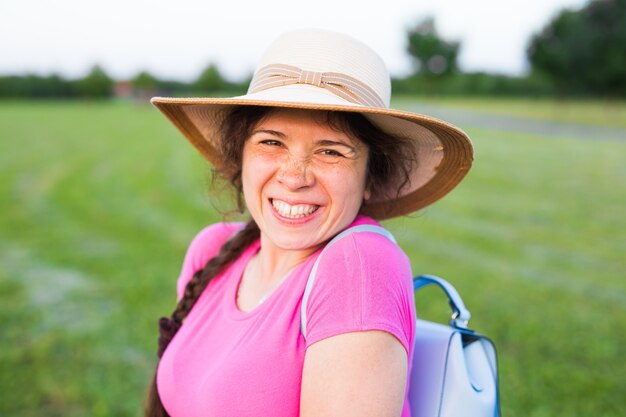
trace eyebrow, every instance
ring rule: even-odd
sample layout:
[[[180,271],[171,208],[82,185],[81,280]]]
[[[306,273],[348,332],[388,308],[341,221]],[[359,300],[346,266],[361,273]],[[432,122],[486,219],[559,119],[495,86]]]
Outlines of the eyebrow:
[[[351,151],[356,152],[356,147],[353,146],[345,142],[341,141],[336,141],[328,139],[323,139],[316,142],[316,145],[323,146],[341,146],[349,148]],[[253,135],[261,133],[264,133],[276,136],[284,140],[287,140],[287,135],[279,131],[268,129],[259,129],[252,132],[252,136]]]
[[[283,133],[282,132],[268,129],[260,129],[252,131],[252,135],[254,135],[260,133],[264,133],[269,134],[280,137],[280,138],[285,139],[286,139],[286,135]]]

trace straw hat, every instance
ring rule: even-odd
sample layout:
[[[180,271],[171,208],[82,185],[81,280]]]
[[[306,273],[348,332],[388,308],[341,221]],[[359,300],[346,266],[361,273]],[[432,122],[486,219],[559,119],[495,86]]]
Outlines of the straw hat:
[[[359,112],[384,131],[407,138],[413,142],[416,148],[417,163],[412,172],[410,184],[404,187],[396,199],[372,196],[362,208],[364,213],[380,220],[410,213],[431,204],[452,190],[463,178],[470,168],[473,158],[472,144],[466,134],[455,126],[425,115],[389,109],[391,91],[389,74],[380,57],[366,45],[346,35],[328,31],[308,29],[285,33],[272,43],[259,64],[246,95],[232,98],[169,98],[155,97],[151,101],[218,170],[221,165],[220,154],[216,149],[221,122],[234,106],[266,106],[320,110]]]

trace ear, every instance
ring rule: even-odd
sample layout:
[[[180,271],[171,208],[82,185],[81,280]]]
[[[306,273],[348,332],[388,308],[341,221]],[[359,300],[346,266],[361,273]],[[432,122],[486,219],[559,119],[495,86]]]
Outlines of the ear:
[[[367,186],[366,187],[364,191],[363,198],[364,201],[370,200],[368,199],[371,197],[371,193],[369,185]]]

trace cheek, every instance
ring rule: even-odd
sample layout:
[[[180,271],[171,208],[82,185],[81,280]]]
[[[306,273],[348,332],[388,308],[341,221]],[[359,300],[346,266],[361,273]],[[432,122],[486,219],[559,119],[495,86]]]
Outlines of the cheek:
[[[246,199],[251,198],[255,195],[259,195],[261,191],[261,187],[270,180],[276,170],[277,164],[275,160],[267,155],[262,155],[251,153],[245,154],[242,164],[242,181],[244,196]]]
[[[251,174],[254,172],[254,168],[255,164],[254,159],[246,149],[244,146],[244,151],[242,161],[242,169],[241,173],[242,183],[242,189],[245,201],[248,206],[255,187],[255,176]]]
[[[364,170],[361,166],[353,167],[327,167],[324,171],[324,184],[326,184],[327,192],[337,200],[341,200],[345,203],[352,203],[352,205],[360,206],[363,200],[369,197],[366,187],[366,177]]]
[[[258,170],[255,166],[255,164],[249,164],[244,162],[242,166],[242,185],[244,196],[248,199],[254,193],[254,189],[258,187],[258,182],[259,176],[253,174]]]

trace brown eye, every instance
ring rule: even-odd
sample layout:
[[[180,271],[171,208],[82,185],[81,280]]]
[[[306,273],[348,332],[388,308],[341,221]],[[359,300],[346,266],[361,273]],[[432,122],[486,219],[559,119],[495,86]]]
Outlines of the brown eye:
[[[278,141],[269,139],[267,140],[263,140],[258,143],[266,145],[271,146],[282,146],[282,143]]]
[[[320,153],[327,156],[341,157],[345,156],[339,152],[335,150],[329,149],[325,149],[320,152]]]

